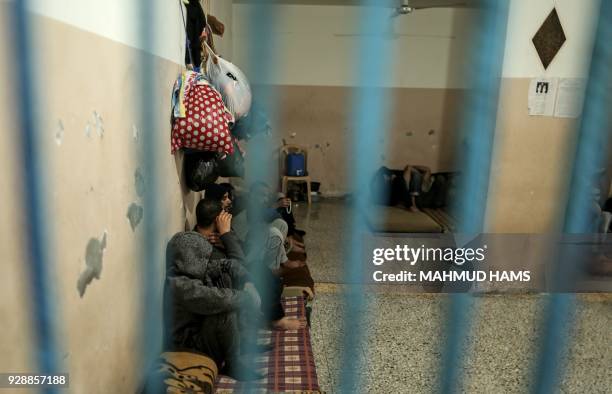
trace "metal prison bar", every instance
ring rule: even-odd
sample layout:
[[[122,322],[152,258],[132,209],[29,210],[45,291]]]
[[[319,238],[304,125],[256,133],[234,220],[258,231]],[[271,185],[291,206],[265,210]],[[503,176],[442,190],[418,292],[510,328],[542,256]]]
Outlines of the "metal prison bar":
[[[46,193],[39,144],[39,110],[32,56],[32,25],[27,0],[12,2],[14,14],[13,47],[21,87],[18,93],[21,156],[24,178],[23,190],[28,272],[33,296],[31,309],[35,335],[34,358],[40,372],[62,372],[57,339],[58,321],[53,288],[47,274],[53,267],[50,250],[53,241],[47,225],[53,220],[42,201]],[[464,110],[463,130],[468,146],[464,169],[472,183],[463,185],[458,207],[461,232],[478,235],[482,230],[488,186],[488,171],[477,171],[490,168],[508,4],[494,0],[485,0],[474,53],[474,85]],[[155,157],[156,148],[165,134],[153,120],[155,72],[146,52],[155,47],[152,21],[156,15],[154,3],[143,0],[138,2],[140,18],[138,23],[142,52],[139,84],[141,95],[140,118],[143,130],[142,164],[148,173],[144,202],[146,215],[144,220],[145,234],[142,246],[142,329],[141,343],[143,368],[156,356],[161,328],[156,307],[160,300],[154,284],[160,274],[159,236],[156,230],[160,222],[158,190],[163,180],[159,179]],[[602,146],[607,144],[611,134],[608,112],[610,78],[609,65],[612,61],[612,2],[602,1],[583,114],[581,122],[564,229],[568,233],[587,233],[584,218],[588,209],[587,182],[604,161]],[[353,90],[353,126],[355,130],[352,158],[376,157],[375,130],[385,131],[384,116],[388,103],[381,87],[392,55],[382,37],[373,35],[362,40],[357,66],[362,86]],[[347,282],[354,285],[346,294],[345,336],[341,367],[340,391],[353,392],[359,385],[360,353],[355,350],[365,334],[357,329],[355,322],[363,319],[363,289],[359,284],[360,239],[365,227],[359,210],[365,206],[365,191],[368,187],[360,175],[370,169],[366,160],[355,160],[351,164],[356,165],[352,185],[356,191],[350,242],[346,243],[350,252],[345,268]],[[550,297],[537,367],[534,371],[533,393],[545,393],[557,383],[561,374],[559,355],[565,346],[573,297],[561,294]],[[468,295],[453,295],[447,322],[448,334],[440,371],[439,390],[444,393],[455,392],[460,384],[461,342],[469,331]],[[253,48],[264,48],[251,54],[257,70],[268,73],[272,68],[272,45],[265,45],[271,37],[270,25],[274,20],[272,12],[260,12],[252,34]],[[372,7],[362,14],[363,22],[375,31],[382,31],[388,15],[379,7]],[[261,99],[269,105],[274,104],[273,95],[269,90]],[[266,168],[255,168],[256,178],[265,177]],[[376,5],[376,1],[363,1],[364,7]],[[254,160],[249,164],[256,165],[264,160]]]
[[[482,7],[472,39],[471,55],[473,60],[472,72],[469,76],[472,82],[463,112],[463,118],[460,133],[465,142],[457,154],[462,161],[458,163],[462,173],[457,201],[454,208],[458,221],[457,233],[467,236],[475,236],[483,232],[486,205],[489,187],[489,180],[496,122],[499,92],[501,79],[509,2],[494,0],[482,1]],[[464,355],[462,350],[469,333],[471,318],[470,314],[472,297],[465,293],[451,295],[449,315],[446,324],[446,341],[442,359],[440,374],[440,393],[455,393],[460,385],[461,377],[459,373],[462,367]]]
[[[610,69],[612,59],[612,1],[601,1],[585,99],[584,106],[579,128],[579,137],[573,165],[570,188],[570,194],[565,214],[564,232],[568,234],[586,234],[591,231],[587,220],[592,204],[591,188],[599,169],[606,165],[606,149],[612,138],[612,121],[609,112],[612,95],[612,75]],[[555,293],[549,296],[543,327],[542,339],[539,351],[538,366],[535,372],[533,392],[539,394],[549,393],[551,387],[556,387],[562,374],[561,356],[567,345],[567,335],[573,323],[574,294]],[[574,273],[585,268],[578,266],[579,259],[573,259],[571,253],[564,253],[557,274],[556,282],[564,283],[573,278]]]
[[[383,87],[390,74],[391,55],[390,44],[382,35],[388,20],[388,11],[383,7],[377,7],[376,1],[367,0],[362,2],[360,15],[361,23],[370,34],[361,39],[355,61],[358,87],[353,89],[351,126],[353,130],[353,137],[350,157],[355,159],[351,161],[351,185],[353,198],[350,219],[351,226],[345,247],[344,280],[348,284],[344,298],[343,349],[340,378],[340,392],[358,392],[360,380],[361,351],[360,346],[365,336],[361,323],[365,321],[364,311],[366,307],[364,300],[364,290],[361,284],[362,266],[363,236],[367,229],[363,213],[368,210],[369,184],[369,180],[364,174],[374,173],[375,159],[382,153],[378,142],[387,132],[388,126],[386,122],[389,100]]]
[[[40,151],[39,102],[34,71],[31,17],[28,10],[28,1],[14,1],[12,5],[14,23],[12,40],[14,56],[17,64],[17,78],[22,84],[17,96],[18,108],[17,124],[20,129],[21,163],[23,170],[23,179],[22,188],[25,232],[26,260],[32,298],[31,307],[34,338],[34,352],[32,357],[41,373],[61,372],[57,340],[57,312],[52,283],[47,274],[53,270],[50,248],[52,241],[48,227],[52,218],[49,214],[43,200],[47,193],[42,172],[44,165]],[[48,388],[45,392],[54,393],[58,389]]]

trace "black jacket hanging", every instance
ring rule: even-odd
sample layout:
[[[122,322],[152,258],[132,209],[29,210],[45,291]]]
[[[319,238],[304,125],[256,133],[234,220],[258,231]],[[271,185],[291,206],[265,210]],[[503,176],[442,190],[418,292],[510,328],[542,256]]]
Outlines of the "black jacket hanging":
[[[188,41],[188,45],[185,52],[185,64],[193,64],[194,67],[199,67],[201,63],[201,49],[200,38],[206,26],[206,17],[199,0],[189,0],[189,2],[186,6],[187,15],[186,19],[186,33]],[[189,54],[191,51],[191,58]]]

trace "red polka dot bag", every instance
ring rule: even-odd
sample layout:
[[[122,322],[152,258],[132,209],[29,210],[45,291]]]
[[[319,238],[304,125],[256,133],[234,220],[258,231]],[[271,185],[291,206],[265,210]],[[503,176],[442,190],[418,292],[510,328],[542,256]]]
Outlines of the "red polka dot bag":
[[[234,152],[233,138],[230,132],[229,126],[234,120],[232,115],[224,105],[221,95],[213,87],[203,80],[193,81],[188,81],[184,94],[184,117],[175,117],[174,119],[171,137],[171,154],[182,148],[188,148],[205,151],[224,153],[230,155]]]

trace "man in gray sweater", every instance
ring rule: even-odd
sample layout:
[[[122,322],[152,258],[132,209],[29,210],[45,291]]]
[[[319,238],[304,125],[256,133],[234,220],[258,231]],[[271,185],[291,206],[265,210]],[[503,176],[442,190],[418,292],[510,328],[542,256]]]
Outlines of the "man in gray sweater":
[[[261,378],[259,374],[245,367],[239,360],[240,346],[237,313],[241,310],[251,313],[260,313],[261,301],[255,288],[249,280],[249,275],[237,258],[243,254],[237,243],[232,241],[231,226],[231,215],[221,211],[221,207],[208,204],[198,206],[196,213],[198,222],[197,231],[182,232],[175,235],[168,243],[166,255],[166,279],[164,292],[165,344],[166,349],[192,349],[206,354],[213,358],[223,373],[240,380],[249,380]],[[220,238],[226,249],[226,258],[213,254],[213,247],[203,234],[213,228],[220,234]]]

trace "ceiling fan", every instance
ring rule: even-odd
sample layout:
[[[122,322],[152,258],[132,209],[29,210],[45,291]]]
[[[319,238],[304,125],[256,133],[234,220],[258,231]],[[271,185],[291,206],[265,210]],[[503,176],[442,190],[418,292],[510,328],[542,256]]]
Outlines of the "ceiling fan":
[[[396,17],[400,15],[406,15],[411,13],[416,10],[432,8],[444,8],[467,7],[476,6],[477,1],[473,0],[401,0],[399,5],[394,8],[394,13],[391,17]]]
[[[385,31],[382,33],[385,38],[390,39],[396,39],[400,36],[424,36],[417,34],[396,34],[394,26],[394,21],[398,16],[407,15],[419,10],[435,8],[477,7],[480,0],[399,0],[397,6],[393,7],[389,22]],[[363,33],[359,34],[336,34],[336,36],[366,36],[379,35],[374,33]]]

